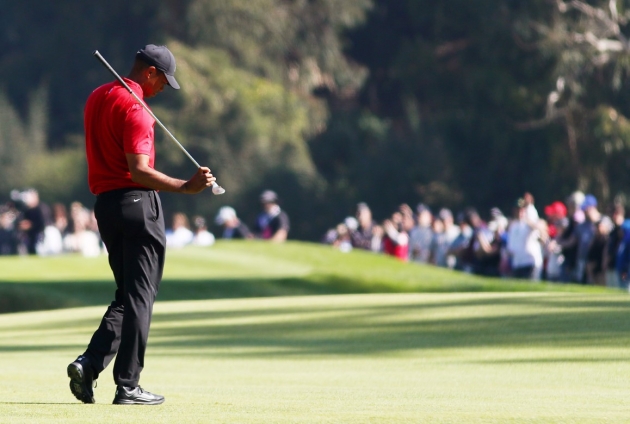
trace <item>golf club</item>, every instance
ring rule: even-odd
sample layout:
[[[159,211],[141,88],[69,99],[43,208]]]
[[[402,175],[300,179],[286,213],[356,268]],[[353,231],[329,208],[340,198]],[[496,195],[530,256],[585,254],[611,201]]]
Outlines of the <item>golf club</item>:
[[[131,90],[131,89],[125,82],[96,49],[93,54],[116,78],[136,100],[154,119],[159,125],[194,164],[199,168],[201,167],[198,163],[175,137],[162,123],[148,107],[143,100],[139,98],[137,94]],[[225,189],[219,186],[215,181],[212,186],[212,194],[219,195],[225,193]]]

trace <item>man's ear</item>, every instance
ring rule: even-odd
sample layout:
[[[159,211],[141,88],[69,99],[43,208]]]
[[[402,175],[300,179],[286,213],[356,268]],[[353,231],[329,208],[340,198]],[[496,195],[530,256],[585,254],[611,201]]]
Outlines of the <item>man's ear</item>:
[[[156,75],[157,74],[157,70],[155,66],[150,66],[144,69],[144,75],[146,79],[150,79]]]

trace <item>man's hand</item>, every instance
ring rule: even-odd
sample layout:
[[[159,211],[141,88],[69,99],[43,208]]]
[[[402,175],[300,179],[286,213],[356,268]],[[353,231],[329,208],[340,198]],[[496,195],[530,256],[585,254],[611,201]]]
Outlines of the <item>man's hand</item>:
[[[200,167],[197,171],[183,186],[183,192],[189,194],[194,194],[198,193],[202,191],[208,187],[212,186],[216,179],[212,174],[210,169],[206,167]]]
[[[211,186],[216,180],[207,167],[200,167],[190,180],[186,181],[176,178],[171,177],[154,169],[149,165],[150,159],[148,155],[142,154],[126,154],[127,160],[132,181],[152,189],[173,192],[192,194],[198,193]]]

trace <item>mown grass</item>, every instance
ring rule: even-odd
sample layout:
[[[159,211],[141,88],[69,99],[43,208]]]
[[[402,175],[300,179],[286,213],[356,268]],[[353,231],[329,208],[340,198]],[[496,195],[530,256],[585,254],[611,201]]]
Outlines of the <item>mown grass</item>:
[[[346,254],[322,245],[294,242],[279,245],[262,242],[220,242],[211,248],[190,248],[168,251],[164,279],[157,298],[163,301],[272,296],[285,296],[325,294],[374,293],[536,291],[603,291],[598,288],[570,285],[551,284],[484,278],[429,266],[401,263],[389,257],[356,251]],[[10,312],[107,304],[113,296],[113,282],[106,257],[90,258],[70,255],[50,258],[26,257],[0,257],[0,312]]]
[[[165,276],[158,296],[141,385],[167,397],[166,404],[155,407],[122,407],[110,405],[115,391],[109,368],[101,376],[96,392],[97,405],[80,405],[69,392],[64,368],[83,351],[111,298],[114,287],[105,257],[90,259],[73,256],[50,258],[0,258],[0,308],[14,312],[0,315],[0,423],[310,423],[596,423],[627,422],[630,413],[627,377],[630,373],[630,297],[622,292],[579,286],[487,279],[416,264],[403,264],[386,257],[360,252],[344,254],[324,246],[292,242],[284,245],[246,242],[169,251]]]
[[[593,423],[627,422],[629,414],[627,377],[630,372],[630,304],[626,295],[586,293],[434,293],[430,294],[387,294],[335,295],[167,302],[157,303],[141,385],[166,396],[166,404],[156,407],[121,407],[111,405],[114,388],[109,370],[103,373],[95,390],[97,405],[81,405],[69,393],[64,367],[84,348],[104,309],[99,307],[0,315],[0,371],[4,384],[0,385],[0,423],[81,423],[85,422],[186,423]]]

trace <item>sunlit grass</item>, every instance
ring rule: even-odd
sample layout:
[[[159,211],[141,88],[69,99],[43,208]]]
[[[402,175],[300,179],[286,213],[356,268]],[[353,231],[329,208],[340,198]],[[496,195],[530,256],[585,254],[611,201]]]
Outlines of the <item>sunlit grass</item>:
[[[551,284],[484,278],[425,265],[402,263],[390,257],[357,251],[347,254],[322,245],[294,242],[279,244],[253,242],[221,242],[209,248],[188,248],[168,251],[164,279],[158,296],[159,300],[191,300],[221,298],[361,293],[449,292],[520,291],[577,291],[600,292],[604,289],[574,285]],[[104,304],[111,300],[114,285],[106,256],[91,258],[70,255],[49,258],[27,257],[0,257],[0,312],[58,308]]]
[[[630,372],[630,321],[630,303],[625,295],[557,293],[449,293],[443,294],[370,294],[157,302],[141,385],[167,397],[165,405],[154,407],[123,407],[111,405],[114,391],[110,370],[103,372],[96,390],[97,405],[82,405],[68,392],[65,366],[84,349],[105,307],[97,307],[0,315],[0,371],[4,384],[0,386],[0,422],[42,423],[46,422],[249,423],[337,423],[394,422],[521,423],[627,422],[628,376]]]
[[[165,405],[154,407],[123,407],[111,405],[114,391],[110,368],[102,374],[96,391],[97,405],[82,405],[69,393],[65,367],[84,350],[114,292],[106,257],[0,258],[0,311],[55,310],[0,314],[0,423],[82,423],[86,422],[219,423],[521,423],[626,422],[629,415],[627,377],[630,373],[630,299],[626,293],[579,286],[486,279],[432,267],[400,263],[392,258],[361,252],[345,254],[325,246],[295,242],[279,245],[256,242],[220,243],[213,247],[170,250],[158,298],[141,385],[167,397]]]

